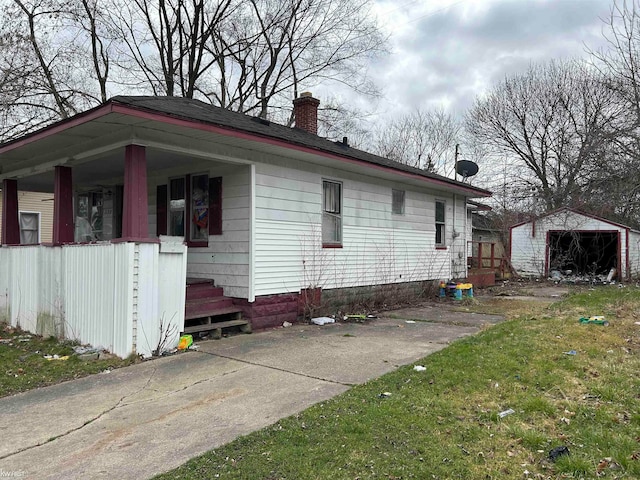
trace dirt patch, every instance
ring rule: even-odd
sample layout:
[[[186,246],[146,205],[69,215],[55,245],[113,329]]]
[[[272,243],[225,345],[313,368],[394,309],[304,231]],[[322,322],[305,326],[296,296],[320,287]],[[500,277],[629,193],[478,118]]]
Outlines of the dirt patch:
[[[507,281],[495,286],[480,290],[476,293],[480,297],[484,296],[536,301],[551,302],[557,301],[566,296],[570,293],[571,289],[566,286],[560,286],[550,282],[536,282],[532,281],[512,282]]]
[[[435,323],[442,323],[450,325],[455,325],[481,327],[485,325],[493,325],[505,319],[499,315],[482,314],[471,312],[465,312],[457,310],[458,305],[453,304],[443,305],[426,305],[391,311],[385,316],[389,318],[398,319],[408,321],[415,321]]]

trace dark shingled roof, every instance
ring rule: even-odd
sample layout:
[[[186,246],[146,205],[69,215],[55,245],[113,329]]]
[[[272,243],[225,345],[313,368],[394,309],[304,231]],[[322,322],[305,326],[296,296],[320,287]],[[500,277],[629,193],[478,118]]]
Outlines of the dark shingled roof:
[[[145,96],[116,96],[109,100],[111,102],[138,109],[156,112],[191,121],[196,121],[245,132],[261,136],[280,140],[293,144],[353,159],[410,173],[477,191],[479,196],[492,195],[489,191],[482,189],[413,167],[351,147],[340,142],[334,142],[318,136],[298,128],[292,128],[211,105],[198,100],[179,97]]]

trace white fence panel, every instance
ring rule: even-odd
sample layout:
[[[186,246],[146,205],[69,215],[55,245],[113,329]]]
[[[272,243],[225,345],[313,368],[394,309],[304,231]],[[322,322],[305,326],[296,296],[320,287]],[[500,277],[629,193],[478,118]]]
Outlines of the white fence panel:
[[[171,254],[160,254],[159,244],[113,243],[102,243],[90,245],[71,245],[60,247],[28,246],[0,248],[0,320],[38,334],[59,336],[104,348],[121,357],[134,353],[149,355],[158,342],[162,316],[173,319],[177,329],[166,343],[167,349],[177,345],[179,332],[184,328],[184,319],[186,268],[186,247],[180,244],[173,249]]]
[[[10,250],[6,248],[0,248],[0,322],[10,323],[11,317],[11,313],[9,297],[9,282],[11,270],[11,259]]]
[[[146,355],[150,355],[157,346],[161,338],[158,311],[158,305],[159,295],[158,288],[160,281],[158,274],[158,260],[159,244],[141,244],[139,246],[137,271],[134,279],[137,283],[137,297],[134,303],[134,310],[137,315],[136,342],[138,346],[138,350]]]
[[[187,248],[183,243],[182,238],[161,242],[158,266],[158,278],[162,280],[158,285],[159,298],[158,311],[159,320],[170,329],[171,334],[166,341],[166,345],[177,345],[179,338],[179,334],[184,328],[185,297],[186,293],[185,285],[187,272]]]
[[[73,246],[64,247],[64,273],[66,298],[65,303],[65,322],[66,336],[96,346],[100,346],[120,356],[126,356],[131,353],[132,333],[125,321],[123,325],[122,319],[127,317],[131,294],[130,282],[133,251],[135,244],[130,243]]]
[[[12,267],[9,280],[10,284],[11,299],[11,324],[32,332],[37,332],[38,302],[38,288],[32,288],[38,285],[38,281],[39,251],[41,247],[36,246],[34,247],[17,247],[13,248],[13,258],[11,264]]]
[[[38,246],[37,249],[38,257],[38,311],[36,333],[45,336],[65,336],[64,326],[64,316],[63,291],[64,287],[62,279],[62,267],[63,249],[59,247],[54,248]]]

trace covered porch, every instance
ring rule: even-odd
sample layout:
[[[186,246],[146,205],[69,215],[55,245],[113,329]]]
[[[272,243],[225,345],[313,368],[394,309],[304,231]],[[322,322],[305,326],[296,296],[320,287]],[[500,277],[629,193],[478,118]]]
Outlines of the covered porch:
[[[3,198],[0,258],[0,320],[36,333],[61,336],[100,346],[124,357],[132,353],[150,355],[162,341],[168,349],[177,344],[178,334],[185,330],[186,278],[205,279],[224,289],[224,294],[249,300],[249,197],[251,166],[248,161],[221,152],[229,147],[216,142],[212,135],[140,113],[139,118],[101,107],[0,147],[0,179]],[[20,245],[17,196],[19,190],[51,193],[54,205],[52,243],[37,245]]]

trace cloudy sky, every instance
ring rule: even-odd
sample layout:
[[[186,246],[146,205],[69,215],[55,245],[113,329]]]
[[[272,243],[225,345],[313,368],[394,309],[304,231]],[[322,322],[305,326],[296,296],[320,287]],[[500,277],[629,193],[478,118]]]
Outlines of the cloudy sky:
[[[376,0],[375,13],[390,38],[391,53],[375,62],[371,69],[371,74],[381,88],[384,96],[376,105],[378,113],[383,116],[418,106],[429,107],[442,106],[457,114],[464,112],[472,103],[474,98],[507,74],[526,70],[530,63],[555,58],[585,56],[586,45],[596,48],[603,45],[603,20],[609,17],[612,0]]]

